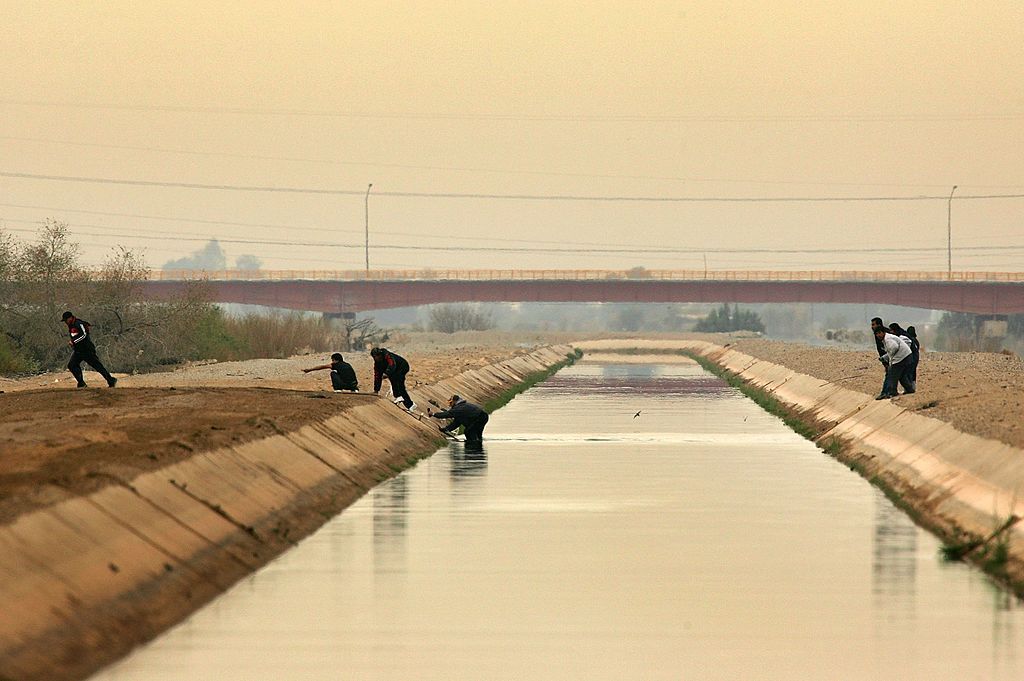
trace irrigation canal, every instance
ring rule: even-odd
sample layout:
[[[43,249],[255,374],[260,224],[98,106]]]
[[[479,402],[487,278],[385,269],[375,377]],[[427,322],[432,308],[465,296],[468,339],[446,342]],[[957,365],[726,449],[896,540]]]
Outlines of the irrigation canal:
[[[692,364],[591,364],[584,361],[520,396],[492,417],[482,454],[452,445],[375,489],[307,540],[156,641],[93,678],[104,681],[229,680],[452,679],[1024,679],[1024,608],[966,565],[942,562],[937,540],[915,526],[878,491],[718,379]]]

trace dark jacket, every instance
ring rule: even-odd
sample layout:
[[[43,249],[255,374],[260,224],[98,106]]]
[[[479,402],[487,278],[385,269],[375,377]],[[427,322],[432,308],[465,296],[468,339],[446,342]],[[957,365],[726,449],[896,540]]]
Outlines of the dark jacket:
[[[96,350],[90,336],[91,325],[87,321],[76,318],[73,324],[69,325],[69,334],[74,352],[81,354],[94,354]]]
[[[447,431],[455,431],[459,426],[468,427],[487,416],[486,412],[479,406],[462,399],[447,410],[437,412],[432,414],[433,418],[444,419],[452,419],[451,423],[442,430]]]
[[[344,361],[336,362],[332,360],[331,365],[332,372],[337,372],[340,381],[343,388],[347,390],[358,390],[358,382],[357,377],[353,368],[350,364]]]
[[[374,392],[379,392],[383,377],[386,376],[390,379],[394,375],[403,375],[409,371],[409,364],[404,358],[388,350],[382,348],[379,354],[374,357]]]

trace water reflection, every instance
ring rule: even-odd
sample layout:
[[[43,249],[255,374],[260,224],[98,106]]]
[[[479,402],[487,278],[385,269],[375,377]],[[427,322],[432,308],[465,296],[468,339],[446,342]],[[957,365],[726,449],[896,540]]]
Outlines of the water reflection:
[[[720,381],[686,365],[659,367],[577,365],[512,401],[492,417],[484,450],[470,451],[456,442],[370,493],[297,547],[150,647],[99,676],[110,681],[412,679],[672,679],[716,680],[1021,679],[1021,610],[964,565],[940,563],[935,539],[918,529],[876,490]]]
[[[917,537],[919,530],[907,516],[898,509],[879,490],[874,490],[874,526],[872,559],[872,591],[876,606],[895,612],[912,613],[914,608],[915,580],[917,569]]]
[[[371,497],[372,515],[373,560],[376,575],[388,575],[399,572],[406,567],[407,553],[406,547],[409,516],[409,478],[405,476],[397,476],[378,487]],[[376,581],[377,586],[390,588],[393,580],[385,579]]]
[[[487,470],[487,458],[486,445],[477,443],[470,444],[450,442],[448,448],[448,452],[450,463],[450,475],[454,483],[467,479],[485,477]]]

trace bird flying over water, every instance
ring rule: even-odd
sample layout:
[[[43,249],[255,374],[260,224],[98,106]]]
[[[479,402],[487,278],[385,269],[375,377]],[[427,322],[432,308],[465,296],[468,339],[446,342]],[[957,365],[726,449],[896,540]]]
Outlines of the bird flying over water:
[[[633,417],[634,419],[640,416],[641,412],[642,411],[639,411],[635,413]]]

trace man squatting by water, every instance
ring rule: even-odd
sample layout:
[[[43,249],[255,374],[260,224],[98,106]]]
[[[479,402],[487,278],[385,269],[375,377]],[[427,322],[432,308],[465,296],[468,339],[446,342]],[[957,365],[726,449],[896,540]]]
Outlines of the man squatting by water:
[[[402,357],[384,348],[373,348],[370,353],[374,363],[374,394],[379,393],[383,378],[387,378],[391,385],[391,390],[396,402],[400,399],[407,410],[413,411],[416,405],[409,395],[405,385],[405,379],[410,369],[408,362]]]
[[[333,390],[337,392],[358,390],[358,381],[353,367],[348,363],[344,361],[341,353],[333,353],[331,356],[331,363],[308,368],[301,370],[305,373],[320,370],[330,369],[330,376]]]
[[[451,396],[448,403],[449,409],[431,413],[428,409],[428,415],[438,419],[452,419],[451,423],[441,429],[443,433],[452,434],[458,427],[463,426],[467,445],[482,443],[482,433],[490,417],[480,406],[468,402],[457,394]]]
[[[81,366],[83,362],[87,363],[105,379],[109,387],[115,387],[117,380],[106,369],[98,358],[95,346],[90,338],[91,325],[87,321],[79,319],[70,311],[65,311],[62,316],[62,321],[67,325],[70,338],[68,342],[73,351],[67,367],[77,381],[77,387],[82,388],[86,387]]]

